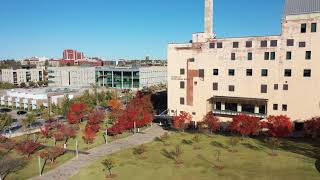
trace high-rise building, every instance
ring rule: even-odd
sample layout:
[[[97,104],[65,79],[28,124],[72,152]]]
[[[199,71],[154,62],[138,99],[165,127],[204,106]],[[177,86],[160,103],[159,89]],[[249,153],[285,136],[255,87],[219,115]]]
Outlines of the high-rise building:
[[[192,42],[177,44],[169,44],[168,49],[168,107],[172,116],[184,111],[190,113],[195,121],[201,121],[205,115],[210,111],[224,120],[228,120],[236,114],[246,114],[259,117],[263,119],[270,115],[287,115],[295,122],[302,122],[320,114],[320,96],[319,92],[320,86],[320,50],[320,34],[318,26],[320,21],[320,0],[285,0],[285,10],[282,21],[282,33],[274,36],[255,36],[231,38],[218,38],[213,32],[213,0],[205,0],[205,32],[192,34]]]

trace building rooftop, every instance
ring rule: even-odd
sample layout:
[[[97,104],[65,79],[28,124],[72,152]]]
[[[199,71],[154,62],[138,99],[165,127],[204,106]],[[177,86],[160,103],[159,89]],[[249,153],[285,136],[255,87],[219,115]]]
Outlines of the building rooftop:
[[[315,13],[320,12],[320,0],[285,0],[285,16],[290,15],[307,14],[311,13]]]

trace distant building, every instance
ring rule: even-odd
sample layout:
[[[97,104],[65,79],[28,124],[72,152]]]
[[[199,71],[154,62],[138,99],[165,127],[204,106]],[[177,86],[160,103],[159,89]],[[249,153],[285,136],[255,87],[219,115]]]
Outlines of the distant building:
[[[22,83],[37,82],[41,81],[45,81],[45,77],[44,68],[35,68],[33,69],[3,69],[1,70],[2,74],[2,81],[5,82],[11,83],[15,85],[19,85]]]
[[[24,59],[21,63],[21,65],[33,65],[39,68],[44,67],[48,58],[44,57],[30,57],[32,58]]]
[[[76,50],[66,49],[68,50],[64,50],[63,53],[63,59],[66,60],[81,60],[85,58],[84,53],[82,52],[77,52]]]
[[[32,110],[34,110],[40,108],[41,106],[45,107],[49,107],[49,104],[53,104],[57,105],[61,103],[66,97],[67,95],[67,98],[72,99],[76,96],[80,94],[78,89],[59,88],[55,89],[49,88],[39,88],[37,89],[18,89],[8,90],[1,96],[0,97],[0,105],[19,109]]]
[[[319,93],[320,85],[319,77],[320,57],[319,49],[320,45],[320,32],[318,26],[320,22],[320,0],[285,0],[285,13],[282,19],[282,33],[274,36],[258,36],[227,38],[217,38],[213,32],[213,0],[205,0],[205,23],[204,33],[197,33],[193,34],[192,42],[168,44],[168,107],[171,115],[176,115],[183,111],[190,113],[196,122],[201,121],[208,112],[212,112],[221,119],[229,120],[234,116],[240,114],[246,114],[263,119],[270,115],[287,115],[295,122],[301,122],[320,115],[320,97]]]
[[[49,67],[48,70],[48,77],[49,87],[88,87],[94,84],[95,84],[95,68],[93,67],[88,67],[70,66],[67,66],[63,67]]]
[[[96,73],[97,85],[101,87],[106,87],[124,89],[141,89],[144,87],[149,87],[154,85],[163,84],[167,83],[167,66],[151,66],[149,67],[96,67]]]

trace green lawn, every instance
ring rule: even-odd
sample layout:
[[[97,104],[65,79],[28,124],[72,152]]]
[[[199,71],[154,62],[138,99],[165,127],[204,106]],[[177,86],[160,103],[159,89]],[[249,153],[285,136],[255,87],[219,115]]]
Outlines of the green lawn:
[[[6,179],[11,180],[17,180],[26,179],[31,177],[36,176],[39,174],[38,165],[38,158],[37,154],[33,154],[28,160],[27,158],[27,164],[23,169],[18,171],[14,173],[9,174]],[[96,138],[92,144],[85,144],[82,138],[83,132],[84,127],[85,129],[85,123],[82,123],[75,139],[69,139],[67,143],[67,148],[70,149],[75,149],[76,141],[77,139],[78,141],[78,146],[80,150],[85,151],[92,148],[96,147],[96,146],[104,144],[105,142],[103,135],[104,131],[102,130],[98,133]],[[75,153],[67,153],[62,156],[56,159],[55,163],[51,164],[47,163],[44,169],[44,172],[46,172],[53,169],[58,166],[75,157]],[[53,139],[46,139],[42,137],[38,134],[35,135],[38,139],[37,141],[47,145],[53,146],[55,144],[54,143]],[[130,132],[126,132],[122,134],[117,136],[117,138],[112,137],[108,136],[108,142],[110,142],[120,138],[124,138],[133,134]],[[13,150],[8,154],[12,157],[18,158],[23,156],[18,153],[14,150]],[[28,136],[21,136],[13,139],[17,141],[17,142],[21,141],[27,137]],[[61,146],[62,147],[64,142],[57,142],[57,146]],[[33,139],[33,135],[29,135],[29,139]],[[106,128],[101,128],[104,129]],[[141,128],[144,129],[146,128]]]
[[[290,140],[284,140],[282,145],[277,151],[279,155],[274,157],[269,155],[270,150],[265,143],[261,140],[246,138],[243,139],[236,148],[239,152],[233,153],[228,151],[230,137],[219,135],[212,137],[201,135],[200,145],[201,149],[195,150],[193,145],[182,143],[182,140],[191,140],[194,135],[186,134],[174,134],[169,137],[169,145],[165,146],[162,142],[155,141],[146,145],[148,150],[147,153],[147,159],[140,159],[133,155],[132,149],[125,150],[110,156],[117,165],[112,171],[118,176],[114,180],[165,180],[188,180],[239,179],[280,180],[284,179],[291,180],[320,180],[320,175],[315,166],[316,161],[315,156],[320,153],[320,142],[316,143],[311,141],[307,142],[303,141],[299,142]],[[76,175],[70,178],[72,180],[105,179],[105,174],[102,170],[101,159],[88,167],[84,168]],[[181,144],[184,152],[182,156],[184,163],[181,165],[176,165],[173,160],[162,155],[162,149],[173,150],[176,144]],[[216,151],[221,150],[221,158],[222,162],[217,163],[216,158]],[[212,166],[217,165],[224,165],[224,169],[220,170]]]

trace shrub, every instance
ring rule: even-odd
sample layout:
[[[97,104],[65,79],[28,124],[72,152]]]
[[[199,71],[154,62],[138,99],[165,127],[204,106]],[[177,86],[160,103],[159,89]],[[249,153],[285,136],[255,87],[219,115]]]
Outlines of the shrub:
[[[206,125],[210,132],[212,135],[212,133],[217,131],[220,127],[220,123],[219,119],[215,116],[213,112],[209,112],[203,119],[203,123]]]
[[[107,178],[111,178],[115,176],[116,175],[113,175],[111,170],[115,167],[115,165],[114,160],[113,162],[112,160],[108,158],[102,161],[102,165],[106,168],[102,170],[104,171],[108,171],[109,175],[108,173]]]
[[[165,149],[162,150],[162,154],[167,157],[174,160],[176,164],[181,164],[183,163],[182,158],[183,150],[181,146],[180,145],[176,145],[175,149],[171,151],[169,151]]]
[[[173,119],[173,127],[178,130],[183,131],[188,128],[188,126],[192,120],[192,116],[189,113],[185,112],[181,112],[179,116],[174,116]]]
[[[310,137],[316,139],[314,138],[319,138],[320,136],[320,117],[315,117],[317,118],[313,118],[310,120],[305,122],[304,126],[304,130],[305,136]]]
[[[142,145],[139,146],[133,149],[133,154],[139,156],[139,158],[145,158],[144,154],[146,153],[147,149],[147,147],[146,146],[142,144]]]
[[[240,140],[240,138],[238,137],[234,137],[236,136],[232,137],[229,139],[229,143],[231,146],[232,147],[228,150],[231,152],[236,152],[238,151],[234,148],[239,144]]]
[[[244,136],[251,135],[256,135],[259,133],[260,127],[260,119],[256,117],[255,117],[242,114],[240,115],[235,116],[232,118],[232,122],[229,124],[228,129],[233,132]]]

